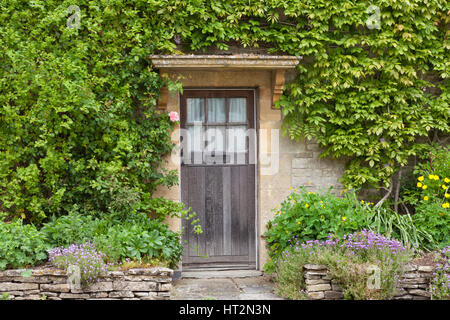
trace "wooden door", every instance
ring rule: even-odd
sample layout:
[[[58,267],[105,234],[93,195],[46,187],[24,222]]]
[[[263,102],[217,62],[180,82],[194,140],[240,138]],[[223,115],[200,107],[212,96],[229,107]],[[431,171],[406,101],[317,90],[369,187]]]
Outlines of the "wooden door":
[[[255,212],[255,155],[254,94],[254,90],[185,90],[181,98],[181,161],[181,200],[196,212],[203,230],[201,235],[194,234],[192,224],[184,222],[185,232],[183,236],[184,249],[183,269],[214,267],[255,269],[256,265]]]

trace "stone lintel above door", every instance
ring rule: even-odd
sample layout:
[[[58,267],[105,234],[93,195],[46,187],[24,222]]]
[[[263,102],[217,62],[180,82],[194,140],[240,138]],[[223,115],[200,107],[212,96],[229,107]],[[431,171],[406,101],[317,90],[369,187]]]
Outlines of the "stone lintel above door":
[[[175,70],[206,70],[210,71],[231,70],[264,70],[272,72],[272,106],[279,98],[283,91],[285,79],[285,72],[290,69],[294,69],[302,58],[301,56],[255,55],[242,54],[240,55],[151,55],[149,56],[155,68],[160,69],[162,75]],[[167,103],[168,87],[161,88],[158,104],[158,109],[167,109]]]

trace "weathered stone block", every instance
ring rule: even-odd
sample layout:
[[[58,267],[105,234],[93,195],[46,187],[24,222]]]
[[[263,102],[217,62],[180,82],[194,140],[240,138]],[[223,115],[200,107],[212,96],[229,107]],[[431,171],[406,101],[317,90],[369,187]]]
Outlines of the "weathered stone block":
[[[295,169],[305,169],[314,168],[315,166],[315,161],[311,159],[305,158],[296,158],[292,159],[292,168]]]
[[[297,158],[311,158],[313,157],[313,153],[311,152],[298,152],[300,153],[296,153],[295,156]]]
[[[90,297],[93,298],[106,298],[108,297],[108,293],[106,292],[92,292],[94,293],[90,293]]]
[[[128,270],[128,274],[133,275],[146,275],[153,276],[157,275],[166,276],[170,276],[173,274],[173,270],[166,268],[159,267],[157,268],[148,269],[144,268],[137,268]]]
[[[64,292],[66,293],[70,291],[70,289],[69,284],[65,283],[66,284],[41,284],[40,287],[41,290],[52,292]]]
[[[309,292],[308,294],[308,298],[316,300],[324,299],[324,292],[320,291],[318,292]]]
[[[109,293],[109,297],[116,298],[130,298],[134,297],[134,296],[133,292],[129,291],[114,291]]]
[[[39,285],[34,283],[19,283],[5,282],[1,282],[0,285],[0,292],[13,291],[17,291],[30,290],[39,289]]]
[[[159,290],[162,291],[170,291],[172,288],[172,284],[170,283],[162,283],[161,285],[160,283],[160,287]]]
[[[145,297],[149,296],[149,292],[134,292],[134,295],[137,297]]]
[[[330,284],[330,281],[328,280],[319,279],[315,280],[306,279],[305,282],[308,285],[325,284]]]
[[[88,299],[90,297],[89,294],[84,294],[66,293],[61,293],[59,297],[62,299]]]
[[[318,284],[316,285],[308,285],[307,287],[307,291],[310,292],[322,291],[331,290],[331,285],[329,284]]]
[[[146,282],[142,281],[142,282],[121,281],[116,281],[118,282],[114,282],[113,287],[114,290],[123,291],[121,290],[128,291],[152,291],[157,289],[157,284],[153,282]]]
[[[344,294],[342,292],[334,291],[325,291],[324,294],[324,298],[327,299],[331,300],[342,299],[344,298]]]
[[[149,291],[148,296],[145,296],[139,298],[142,300],[158,300],[158,297],[156,292],[150,292]]]
[[[306,264],[302,267],[304,267],[304,269],[311,270],[318,270],[327,271],[327,266],[323,265],[311,264]]]
[[[113,289],[113,282],[97,282],[99,283],[95,283],[83,289],[84,292],[93,292],[108,291],[112,291]]]
[[[124,272],[120,271],[112,271],[108,272],[108,275],[112,277],[120,277],[124,276]]]
[[[427,290],[417,289],[411,289],[413,290],[408,290],[410,294],[415,295],[426,297],[430,297],[431,296],[430,292],[426,291]]]
[[[41,294],[46,296],[47,297],[54,297],[58,296],[58,293],[52,292],[40,292]]]
[[[409,273],[404,273],[403,278],[407,279],[420,278],[420,274],[416,272],[407,272]]]

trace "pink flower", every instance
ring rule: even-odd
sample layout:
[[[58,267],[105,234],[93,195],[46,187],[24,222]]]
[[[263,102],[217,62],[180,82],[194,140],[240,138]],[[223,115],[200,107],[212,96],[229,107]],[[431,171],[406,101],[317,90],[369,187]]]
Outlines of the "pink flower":
[[[179,116],[177,112],[173,111],[169,113],[170,121],[174,122],[179,121]]]

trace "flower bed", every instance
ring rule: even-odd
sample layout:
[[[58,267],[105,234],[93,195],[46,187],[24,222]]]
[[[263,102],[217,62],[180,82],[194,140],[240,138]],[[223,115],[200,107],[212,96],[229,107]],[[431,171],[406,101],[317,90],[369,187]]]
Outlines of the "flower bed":
[[[427,266],[420,266],[409,264],[404,267],[405,272],[398,282],[395,294],[392,299],[397,300],[427,300],[431,298],[431,293],[430,291],[433,275],[437,267]],[[305,292],[308,299],[317,300],[337,300],[344,299],[343,289],[337,281],[331,277],[327,266],[321,265],[308,264],[303,266],[304,275],[306,286]]]
[[[99,299],[106,300],[166,300],[170,298],[170,290],[172,286],[172,281],[173,269],[156,267],[154,268],[137,268],[124,271],[111,271],[99,277],[97,282],[86,287],[82,287],[78,289],[73,288],[69,283],[66,271],[60,269],[52,268],[35,269],[29,270],[23,269],[7,270],[0,273],[0,297],[3,296],[3,299],[20,300],[39,300],[43,299],[54,300],[74,299],[83,300],[95,300]]]

